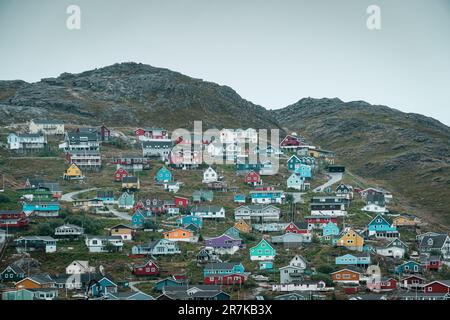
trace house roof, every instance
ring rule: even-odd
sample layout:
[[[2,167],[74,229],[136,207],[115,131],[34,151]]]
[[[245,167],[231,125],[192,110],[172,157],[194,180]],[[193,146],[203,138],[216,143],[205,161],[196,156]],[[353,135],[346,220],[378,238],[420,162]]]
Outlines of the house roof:
[[[113,198],[114,196],[114,192],[111,190],[101,190],[97,191],[97,197],[100,198]]]
[[[123,183],[136,183],[138,182],[138,178],[134,176],[126,176],[128,177],[123,177],[122,180]]]
[[[204,269],[213,270],[230,270],[235,266],[241,264],[238,262],[219,262],[217,263],[209,263],[205,265]]]
[[[204,206],[196,206],[191,209],[191,211],[198,212],[217,212],[224,208],[222,206],[212,205],[206,205]]]
[[[444,244],[448,236],[447,234],[440,234],[436,235],[427,235],[423,237],[421,242],[420,244],[420,248],[427,249],[439,248],[440,250]],[[429,242],[430,238],[432,240],[432,244],[430,246]]]

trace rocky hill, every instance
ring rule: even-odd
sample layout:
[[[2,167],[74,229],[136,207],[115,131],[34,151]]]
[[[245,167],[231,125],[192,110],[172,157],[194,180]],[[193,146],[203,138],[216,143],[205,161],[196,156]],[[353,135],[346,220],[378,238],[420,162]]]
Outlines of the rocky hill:
[[[428,215],[433,221],[450,223],[450,128],[431,118],[416,114],[406,113],[384,106],[372,105],[362,101],[357,101],[345,103],[338,99],[319,99],[305,98],[290,106],[273,112],[274,116],[286,130],[295,131],[307,137],[322,147],[336,151],[339,161],[348,166],[353,172],[367,179],[373,179],[392,191],[405,197],[409,203]]]
[[[357,175],[373,181],[405,198],[406,202],[436,221],[450,224],[450,129],[438,121],[421,115],[404,113],[384,106],[376,106],[360,101],[345,103],[338,99],[303,99],[296,103],[280,110],[270,111],[243,99],[231,88],[189,77],[169,70],[136,63],[122,63],[77,74],[65,73],[56,78],[47,78],[35,83],[20,81],[0,81],[0,125],[19,123],[34,119],[56,118],[75,124],[93,125],[102,124],[117,127],[162,126],[168,129],[191,128],[194,120],[202,119],[204,128],[218,127],[241,128],[249,127],[260,128],[282,128],[287,131],[296,131],[322,147],[336,151],[338,159]]]
[[[0,124],[26,121],[32,118],[57,118],[75,123],[92,124],[103,123],[110,126],[164,126],[169,129],[192,127],[192,121],[202,119],[204,127],[228,127],[232,128],[245,127],[265,128],[278,127],[271,114],[265,109],[241,98],[233,89],[186,76],[169,70],[136,63],[122,63],[77,74],[65,73],[56,78],[47,78],[35,83],[28,83],[21,81],[0,81]]]

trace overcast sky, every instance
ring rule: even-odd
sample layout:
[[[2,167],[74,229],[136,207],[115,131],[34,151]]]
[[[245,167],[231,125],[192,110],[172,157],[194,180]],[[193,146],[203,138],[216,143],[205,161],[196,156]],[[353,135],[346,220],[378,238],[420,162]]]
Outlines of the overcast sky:
[[[79,72],[124,61],[134,61],[171,69],[198,78],[230,86],[244,98],[268,108],[279,108],[293,103],[304,97],[338,97],[345,101],[358,100],[387,105],[404,111],[426,114],[450,126],[450,0],[246,0],[42,0],[0,0],[0,79],[21,79],[34,82],[44,77],[57,76],[63,72]],[[66,7],[76,3],[81,9],[81,30],[69,30],[66,26]],[[366,10],[369,5],[378,5],[381,10],[381,30],[369,30],[366,25],[367,15]]]

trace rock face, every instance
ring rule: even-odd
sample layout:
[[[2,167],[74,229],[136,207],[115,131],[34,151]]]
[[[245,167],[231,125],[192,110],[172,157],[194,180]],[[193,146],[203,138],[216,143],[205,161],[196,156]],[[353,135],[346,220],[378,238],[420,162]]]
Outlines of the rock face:
[[[285,108],[273,112],[276,118],[285,129],[303,134],[322,147],[336,151],[338,158],[354,172],[362,177],[382,181],[393,192],[404,195],[410,203],[421,208],[437,221],[450,223],[450,139],[450,128],[431,118],[416,114],[408,114],[383,106],[373,105],[360,101],[345,103],[338,99],[315,99],[307,98]]]
[[[173,71],[135,63],[122,63],[77,74],[62,73],[58,78],[47,78],[32,84],[21,81],[0,81],[0,123],[5,124],[37,118],[45,118],[52,117],[75,123],[92,124],[103,123],[110,126],[159,126],[163,123],[166,128],[171,129],[192,127],[193,121],[202,119],[204,127],[228,127],[233,128],[244,127],[265,128],[278,127],[270,112],[243,99],[231,88],[192,78]]]

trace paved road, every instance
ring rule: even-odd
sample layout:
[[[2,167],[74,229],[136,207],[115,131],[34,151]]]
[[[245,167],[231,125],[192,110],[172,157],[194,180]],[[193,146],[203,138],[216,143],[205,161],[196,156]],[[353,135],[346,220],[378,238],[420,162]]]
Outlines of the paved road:
[[[72,192],[68,193],[62,195],[61,200],[62,201],[68,202],[72,202],[75,200],[74,197],[75,196],[79,194],[80,194],[95,190],[97,190],[100,188],[89,188],[91,189],[86,189]]]
[[[125,220],[131,221],[132,219],[132,217],[126,212],[117,211],[113,206],[107,206],[108,210],[117,217],[122,219]]]
[[[327,182],[322,185],[318,187],[313,190],[315,192],[321,192],[326,188],[342,180],[343,175],[341,172],[338,172],[334,173],[329,173],[327,174],[330,178]]]

